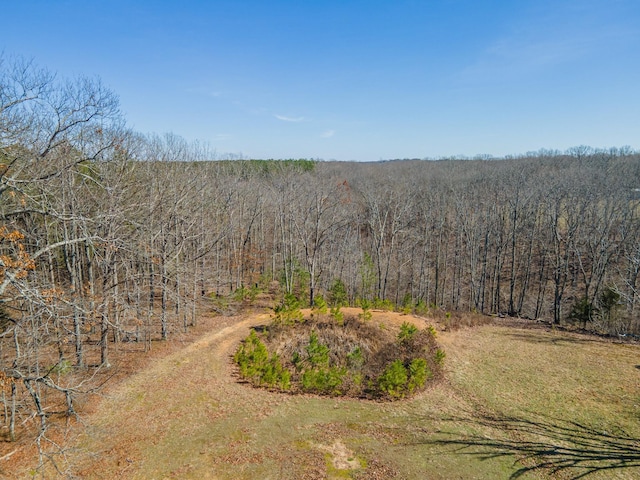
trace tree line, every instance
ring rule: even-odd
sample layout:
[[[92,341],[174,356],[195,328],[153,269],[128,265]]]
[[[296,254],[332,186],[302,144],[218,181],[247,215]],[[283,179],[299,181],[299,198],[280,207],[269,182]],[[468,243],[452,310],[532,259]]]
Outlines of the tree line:
[[[21,59],[2,59],[0,65],[0,374],[7,437],[14,438],[17,425],[29,417],[37,420],[38,439],[47,439],[47,399],[62,397],[71,415],[75,396],[87,390],[79,373],[109,367],[109,348],[120,342],[135,341],[145,345],[196,324],[199,299],[266,288],[295,295],[312,305],[319,295],[329,299],[336,289],[344,290],[350,302],[427,311],[443,309],[562,322],[577,322],[586,328],[622,335],[640,334],[638,315],[638,275],[640,268],[640,153],[629,148],[594,149],[580,146],[565,152],[543,151],[502,159],[446,160],[410,160],[368,163],[255,160],[215,161],[209,147],[171,135],[143,135],[127,128],[115,94],[93,78],[64,79]]]

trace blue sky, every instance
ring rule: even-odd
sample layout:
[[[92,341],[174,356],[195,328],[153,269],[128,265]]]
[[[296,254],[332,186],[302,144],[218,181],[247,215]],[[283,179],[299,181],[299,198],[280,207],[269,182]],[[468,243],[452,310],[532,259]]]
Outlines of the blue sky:
[[[487,154],[502,156],[546,148],[564,150],[575,145],[640,147],[640,1],[636,0],[409,0],[369,1],[253,0],[249,1],[21,0],[3,4],[3,29],[0,46],[5,55],[22,55],[66,78],[78,75],[96,76],[117,93],[130,127],[144,133],[175,133],[189,140],[207,141],[221,155],[231,153],[253,158],[315,158],[357,161]]]

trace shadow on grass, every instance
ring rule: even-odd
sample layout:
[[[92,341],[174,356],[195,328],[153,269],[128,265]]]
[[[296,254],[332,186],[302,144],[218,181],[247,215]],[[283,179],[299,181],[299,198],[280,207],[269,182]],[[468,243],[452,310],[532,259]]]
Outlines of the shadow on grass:
[[[560,332],[562,333],[554,335],[551,331],[537,332],[533,332],[530,330],[526,330],[522,332],[511,332],[505,335],[513,339],[529,343],[547,344],[573,346],[574,345],[599,344],[603,344],[603,338],[585,334],[581,335],[573,333]]]
[[[501,417],[486,416],[478,418],[452,418],[448,420],[503,431],[505,438],[491,438],[477,434],[454,439],[454,434],[441,432],[445,438],[423,442],[435,445],[454,447],[454,452],[458,454],[470,455],[485,459],[514,456],[517,469],[510,478],[515,479],[535,470],[544,470],[552,474],[562,472],[574,479],[579,479],[596,472],[603,472],[624,469],[639,469],[634,475],[640,475],[640,439],[630,436],[621,430],[613,432],[601,431],[579,423],[557,419],[530,420],[512,417]]]

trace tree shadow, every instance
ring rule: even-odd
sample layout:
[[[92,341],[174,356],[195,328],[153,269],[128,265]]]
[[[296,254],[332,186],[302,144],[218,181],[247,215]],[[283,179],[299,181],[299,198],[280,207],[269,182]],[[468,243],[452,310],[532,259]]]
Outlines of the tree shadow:
[[[505,432],[504,438],[492,438],[481,435],[473,435],[457,438],[459,434],[447,432],[438,432],[443,438],[422,442],[442,446],[452,446],[457,454],[471,455],[484,459],[514,456],[517,469],[509,478],[515,479],[535,470],[544,470],[552,474],[562,472],[574,479],[580,479],[593,473],[624,469],[640,468],[640,438],[632,437],[621,429],[613,431],[603,431],[575,422],[552,418],[535,420],[504,416],[484,416],[472,418],[450,418],[451,421],[467,423]]]
[[[545,344],[564,345],[568,346],[600,343],[604,340],[602,338],[584,334],[581,336],[578,334],[566,334],[554,336],[555,335],[550,335],[551,331],[544,331],[532,333],[528,331],[519,332],[515,331],[505,334],[509,337],[515,340],[521,341],[529,343]]]

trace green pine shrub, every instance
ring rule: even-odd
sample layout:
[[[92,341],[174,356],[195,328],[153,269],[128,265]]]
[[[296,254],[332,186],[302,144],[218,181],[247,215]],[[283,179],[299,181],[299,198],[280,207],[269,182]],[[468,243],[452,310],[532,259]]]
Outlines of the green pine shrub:
[[[290,389],[290,373],[282,364],[277,354],[270,355],[266,347],[253,329],[250,334],[238,348],[234,356],[234,360],[239,367],[241,376],[253,383],[259,386],[264,385],[271,387],[278,387],[284,390]]]
[[[335,321],[340,326],[344,325],[344,315],[340,308],[339,304],[338,306],[332,307],[330,311],[331,316]]]
[[[282,301],[274,307],[273,319],[274,323],[280,323],[286,325],[290,325],[304,321],[304,315],[302,314],[300,302],[295,295],[286,292]]]
[[[301,378],[302,388],[306,391],[316,393],[321,393],[333,395],[339,395],[342,393],[340,388],[347,373],[347,368],[330,367],[326,366],[325,367],[309,369],[304,371]]]
[[[327,304],[322,295],[319,295],[314,298],[313,313],[317,315],[324,315],[328,312],[328,308]]]
[[[398,359],[389,364],[378,379],[378,385],[382,393],[394,399],[402,398],[425,386],[426,382],[432,375],[425,358],[416,358],[406,366],[402,360]]]
[[[409,378],[407,384],[408,393],[411,394],[418,389],[423,388],[426,382],[432,375],[427,362],[424,358],[415,358],[410,364],[408,369],[409,373]]]
[[[437,365],[441,365],[444,363],[445,355],[446,357],[444,350],[437,348],[434,354],[434,360]]]
[[[346,285],[340,279],[336,279],[331,286],[329,292],[329,304],[333,307],[345,307],[349,306],[349,303]]]
[[[418,328],[414,325],[408,322],[403,322],[400,328],[400,331],[398,335],[398,339],[400,342],[404,341],[409,340],[418,332]]]
[[[398,359],[389,364],[382,374],[378,379],[378,385],[381,391],[393,398],[400,398],[404,396],[409,376],[407,370],[403,364],[402,360]]]
[[[372,306],[372,302],[365,298],[362,298],[357,301],[359,305],[362,310],[362,314],[359,314],[359,318],[366,322],[367,321],[371,320],[372,316],[371,308]]]
[[[312,331],[309,339],[309,343],[306,349],[308,356],[308,362],[311,367],[320,367],[328,365],[329,361],[329,349],[327,346],[320,343],[316,332]]]
[[[384,300],[377,297],[376,297],[371,304],[371,307],[375,309],[386,311],[393,311],[396,309],[396,305],[390,300],[386,299]]]

